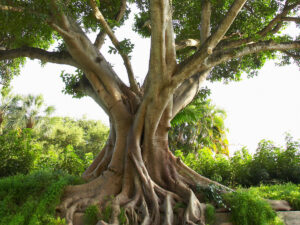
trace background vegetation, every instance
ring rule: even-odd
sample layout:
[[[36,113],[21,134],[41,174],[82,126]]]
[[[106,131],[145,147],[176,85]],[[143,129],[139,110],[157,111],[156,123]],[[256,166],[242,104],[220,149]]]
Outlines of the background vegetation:
[[[84,118],[78,120],[66,117],[50,117],[53,108],[44,105],[42,96],[18,96],[11,94],[9,90],[2,95],[0,109],[1,114],[0,157],[0,220],[0,224],[65,224],[64,220],[55,217],[55,207],[58,203],[64,187],[70,184],[75,184],[84,182],[78,177],[90,164],[105,144],[109,129],[99,121],[88,120]],[[235,153],[230,158],[226,136],[226,127],[224,126],[225,112],[213,105],[206,97],[210,94],[204,89],[193,102],[172,121],[172,128],[170,132],[170,149],[190,167],[202,175],[231,187],[244,187],[250,189],[240,189],[234,194],[222,196],[212,187],[208,189],[208,200],[214,204],[208,207],[207,215],[208,221],[214,221],[214,207],[230,205],[234,224],[282,224],[274,212],[269,208],[262,198],[287,200],[294,210],[300,210],[300,143],[287,134],[285,146],[276,146],[272,141],[262,140],[258,145],[255,154],[251,155],[245,147]],[[95,207],[86,211],[85,220],[92,225],[102,213]],[[257,211],[263,212],[258,215]],[[239,212],[234,211],[239,208]]]

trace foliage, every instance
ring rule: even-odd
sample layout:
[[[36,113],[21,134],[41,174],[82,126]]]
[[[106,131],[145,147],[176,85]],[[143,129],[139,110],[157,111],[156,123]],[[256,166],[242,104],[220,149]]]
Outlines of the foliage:
[[[18,104],[20,100],[20,96],[12,94],[11,92],[11,88],[9,87],[5,87],[1,89],[0,109],[0,134],[2,133],[2,129],[5,125],[8,115],[12,113],[13,112],[18,110]]]
[[[228,205],[230,205],[231,211],[232,222],[237,225],[241,224],[246,225],[265,225],[269,224],[278,225],[283,225],[283,222],[276,218],[276,214],[268,203],[258,196],[248,192],[239,190],[234,193],[225,194],[224,198]]]
[[[206,204],[205,213],[205,220],[207,225],[213,224],[215,219],[215,210],[214,206],[210,204]]]
[[[227,185],[231,184],[231,178],[232,168],[229,160],[224,155],[220,154],[218,154],[214,156],[213,152],[208,148],[204,148],[199,150],[196,154],[190,153],[188,153],[185,157],[182,151],[178,150],[175,151],[175,155],[181,158],[185,164],[200,174],[211,179]]]
[[[248,189],[250,193],[258,195],[263,198],[277,200],[284,200],[288,201],[291,206],[292,206],[293,210],[300,210],[300,187],[299,183],[298,185],[290,183],[285,183],[287,184],[269,185],[262,185],[258,187],[251,187]]]
[[[12,130],[0,135],[0,159],[1,163],[0,168],[0,177],[15,175],[15,174],[20,173],[27,174],[32,168],[34,163],[35,153],[35,149],[31,142],[31,130],[26,129],[24,130]]]
[[[9,224],[14,225],[34,225],[38,224],[43,225],[61,225],[65,224],[64,219],[55,218],[55,206],[59,203],[63,188],[67,185],[83,183],[81,179],[59,172],[37,171],[28,175],[19,175],[0,179],[0,224],[5,225]]]
[[[44,118],[40,118],[40,126],[30,129],[16,130],[10,129],[6,129],[3,135],[0,136],[0,160],[3,162],[0,167],[0,176],[8,176],[20,173],[26,174],[33,170],[45,169],[62,170],[74,175],[80,175],[90,165],[94,158],[100,151],[104,145],[108,134],[108,128],[99,121],[80,119],[82,120],[76,120],[68,118],[53,117],[51,118],[48,117]]]
[[[40,123],[42,117],[46,117],[51,115],[56,109],[52,106],[45,106],[44,100],[42,95],[35,96],[31,94],[25,96],[21,96],[15,95],[13,99],[16,99],[15,102],[13,101],[8,105],[9,109],[5,119],[6,119],[5,129],[9,129],[14,128],[14,129],[21,128],[19,129],[26,128],[32,128]]]
[[[89,225],[95,225],[98,221],[100,218],[100,213],[99,208],[95,205],[91,205],[87,207],[85,211],[84,218],[84,224]]]
[[[196,154],[190,153],[186,155],[180,150],[175,150],[175,155],[181,158],[184,162],[187,165],[202,175],[226,185],[236,186],[240,185],[250,187],[248,186],[259,185],[260,183],[269,184],[288,182],[292,182],[298,184],[300,183],[299,177],[300,165],[300,147],[299,142],[294,140],[291,136],[287,135],[285,148],[276,146],[271,141],[263,140],[259,143],[256,152],[252,157],[245,147],[239,151],[235,152],[233,156],[229,158],[221,154],[215,154],[208,148],[201,148]]]
[[[228,147],[228,141],[226,137],[226,129],[224,124],[224,120],[226,116],[225,111],[218,109],[216,106],[212,105],[211,100],[205,98],[209,95],[209,89],[202,89],[198,94],[196,98],[186,107],[174,117],[171,123],[172,127],[169,133],[169,145],[171,150],[174,151],[178,149],[182,150],[186,155],[190,152],[196,152],[199,148],[207,147],[211,149],[217,153],[229,154]]]

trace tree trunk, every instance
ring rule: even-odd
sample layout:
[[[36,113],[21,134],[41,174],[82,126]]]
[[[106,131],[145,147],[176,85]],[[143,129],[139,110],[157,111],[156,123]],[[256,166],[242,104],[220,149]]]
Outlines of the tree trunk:
[[[229,189],[198,174],[190,169],[171,153],[168,147],[168,131],[170,127],[170,120],[168,106],[164,111],[154,133],[152,135],[151,119],[141,119],[142,104],[135,115],[130,114],[121,103],[111,109],[112,114],[111,121],[110,135],[105,146],[91,165],[82,176],[89,182],[82,185],[67,187],[61,204],[58,208],[61,217],[65,217],[69,225],[73,224],[74,212],[84,212],[89,205],[96,205],[102,210],[109,206],[113,209],[109,221],[99,221],[99,224],[120,224],[119,217],[121,211],[125,212],[127,224],[204,224],[204,216],[205,204],[200,203],[203,199],[201,193],[196,193],[199,187],[206,188],[211,184],[217,185],[225,191]],[[154,118],[152,105],[143,114]],[[178,205],[185,207],[178,209]]]

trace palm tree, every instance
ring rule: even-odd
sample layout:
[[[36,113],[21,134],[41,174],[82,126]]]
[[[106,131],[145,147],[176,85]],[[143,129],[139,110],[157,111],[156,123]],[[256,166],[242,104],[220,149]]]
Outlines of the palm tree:
[[[19,108],[18,105],[21,99],[22,98],[18,95],[13,95],[11,92],[11,88],[7,87],[1,90],[0,107],[0,130],[1,132],[2,128],[4,122],[11,113],[14,112],[18,111]]]
[[[39,95],[35,96],[31,94],[22,97],[21,101],[21,105],[19,106],[19,110],[17,110],[13,113],[10,116],[9,122],[11,123],[11,127],[28,128],[32,128],[38,124],[40,122],[43,117],[51,115],[55,110],[54,106],[49,106],[45,108],[44,99],[42,95]]]
[[[226,117],[226,111],[219,109],[211,103],[211,100],[204,98],[200,92],[199,95],[183,110],[175,116],[171,123],[172,127],[169,133],[169,141],[170,147],[172,151],[179,149],[183,150],[184,153],[195,152],[199,149],[203,148],[204,146],[208,147],[216,153],[229,154],[228,149],[228,142],[226,136],[226,129],[224,124],[224,120]]]

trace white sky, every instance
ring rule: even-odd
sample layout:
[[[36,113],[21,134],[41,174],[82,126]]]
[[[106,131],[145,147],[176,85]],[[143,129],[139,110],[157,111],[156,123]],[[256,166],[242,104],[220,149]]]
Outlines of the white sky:
[[[231,153],[242,146],[247,146],[252,153],[261,139],[269,139],[274,141],[279,144],[283,144],[284,136],[284,132],[290,132],[295,138],[300,139],[300,73],[298,68],[294,65],[282,67],[275,67],[273,62],[269,62],[262,69],[257,77],[249,79],[236,83],[231,83],[226,85],[221,83],[208,84],[212,89],[212,93],[211,97],[215,105],[226,110],[227,114],[227,118],[225,121],[226,126],[229,130],[228,136]],[[64,85],[59,76],[61,70],[72,71],[72,67],[51,64],[47,64],[42,68],[37,60],[28,60],[28,62],[22,71],[20,76],[15,78],[12,83],[14,93],[23,94],[43,94],[45,101],[47,105],[54,105],[56,108],[56,115],[80,118],[84,115],[92,119],[99,119],[108,125],[108,118],[97,104],[91,99],[86,97],[79,100],[63,94],[61,91]],[[119,39],[130,38],[135,45],[134,51],[132,55],[132,63],[134,71],[140,82],[145,75],[148,68],[149,54],[149,41],[139,37],[127,27],[127,29],[119,30],[116,33]],[[126,83],[126,72],[121,59],[118,55],[113,55],[105,54],[106,57],[112,64],[117,73],[122,75]],[[104,46],[103,52],[107,52],[108,47]]]

